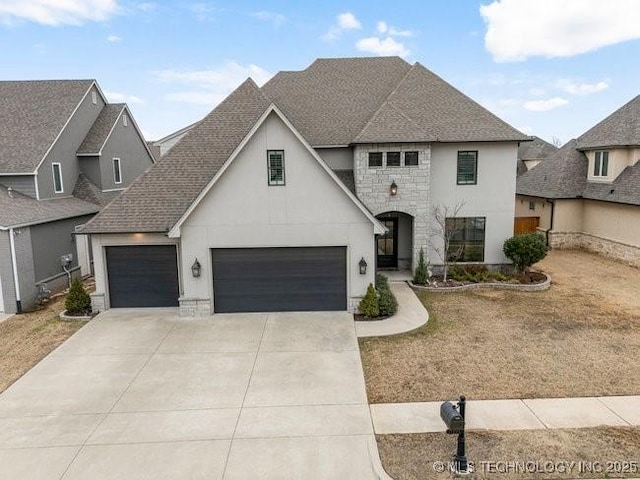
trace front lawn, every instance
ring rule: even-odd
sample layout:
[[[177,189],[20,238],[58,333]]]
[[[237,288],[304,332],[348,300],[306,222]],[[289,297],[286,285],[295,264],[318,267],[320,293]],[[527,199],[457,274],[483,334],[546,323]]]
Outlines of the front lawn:
[[[429,324],[414,333],[390,337],[360,339],[360,345],[369,403],[414,402],[454,399],[463,392],[470,401],[477,399],[528,398],[619,395],[640,394],[640,270],[589,253],[577,251],[554,251],[538,266],[552,276],[552,288],[544,292],[529,292],[479,290],[456,293],[420,293],[419,297],[430,313]]]

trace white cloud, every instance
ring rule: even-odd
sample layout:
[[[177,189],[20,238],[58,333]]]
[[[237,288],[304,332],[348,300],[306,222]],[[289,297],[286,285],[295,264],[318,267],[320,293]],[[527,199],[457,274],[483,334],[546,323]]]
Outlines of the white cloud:
[[[607,82],[603,81],[595,83],[579,83],[568,80],[562,79],[557,82],[557,87],[569,94],[582,96],[591,94],[599,92],[608,89],[609,86]]]
[[[569,103],[566,99],[559,97],[548,98],[550,99],[540,100],[534,100],[525,102],[523,106],[526,110],[538,112],[547,111],[563,106]]]
[[[214,13],[216,12],[216,8],[212,4],[208,3],[196,3],[191,5],[190,10],[196,17],[200,21],[207,21],[215,19]]]
[[[244,65],[233,62],[228,62],[219,68],[187,71],[182,71],[170,69],[153,73],[157,79],[163,82],[188,86],[190,90],[170,93],[166,95],[167,100],[196,104],[208,105],[212,107],[217,104],[242,83],[247,77],[251,77],[260,86],[273,75],[263,68],[254,64]]]
[[[137,9],[143,12],[151,12],[156,10],[158,5],[152,2],[144,2],[136,5]]]
[[[413,36],[413,32],[409,30],[399,30],[394,27],[390,27],[385,21],[379,21],[376,26],[376,29],[379,34],[386,34],[389,36],[394,36],[409,37]]]
[[[3,0],[0,4],[0,23],[11,24],[17,21],[29,21],[49,26],[72,25],[80,25],[87,22],[105,22],[122,11],[117,0]]]
[[[110,102],[117,103],[139,104],[144,103],[142,98],[138,97],[134,95],[129,95],[124,93],[111,91],[104,91],[105,95]]]
[[[118,43],[122,41],[122,38],[116,35],[110,35],[107,37],[107,41],[111,43]]]
[[[410,52],[402,43],[398,42],[391,37],[387,37],[383,39],[376,37],[370,37],[359,40],[356,44],[356,48],[361,51],[382,56],[392,56],[396,55],[402,57],[407,56]]]
[[[363,28],[361,24],[358,20],[353,14],[349,12],[338,14],[336,24],[332,26],[326,34],[324,34],[322,38],[325,40],[335,40],[341,35],[343,31],[348,30],[355,30]]]
[[[521,61],[533,56],[552,57],[567,57],[592,51],[602,47],[640,38],[640,9],[636,0],[495,0],[491,4],[480,6],[480,12],[487,26],[485,38],[485,47],[493,56],[495,61]]]
[[[267,11],[258,11],[250,13],[250,15],[255,18],[262,21],[272,23],[276,27],[278,27],[285,23],[286,19],[285,15],[279,13]]]

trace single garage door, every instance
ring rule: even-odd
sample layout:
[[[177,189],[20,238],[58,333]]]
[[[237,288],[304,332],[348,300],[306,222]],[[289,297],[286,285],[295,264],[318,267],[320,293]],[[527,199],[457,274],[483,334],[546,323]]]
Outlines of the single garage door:
[[[346,310],[346,247],[300,247],[298,248],[268,248],[216,249],[212,250],[212,256],[214,292],[214,311],[218,313],[229,312],[306,311],[339,311]]]
[[[165,307],[178,306],[179,289],[176,246],[170,245],[149,245],[137,246],[120,246],[106,247],[106,258],[108,275],[110,306],[115,308],[122,307]]]

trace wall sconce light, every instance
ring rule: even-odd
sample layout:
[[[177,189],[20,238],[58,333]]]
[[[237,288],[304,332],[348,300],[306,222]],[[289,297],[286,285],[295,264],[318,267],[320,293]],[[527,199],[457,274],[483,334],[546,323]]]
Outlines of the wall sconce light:
[[[200,277],[201,273],[201,265],[196,258],[191,268],[193,277],[196,278]]]
[[[396,183],[394,182],[396,181],[392,181],[392,183],[390,187],[390,193],[393,197],[394,196],[397,194],[397,190],[398,188]]]
[[[362,257],[359,263],[359,271],[361,275],[362,275],[366,274],[367,268],[367,263],[363,257]]]

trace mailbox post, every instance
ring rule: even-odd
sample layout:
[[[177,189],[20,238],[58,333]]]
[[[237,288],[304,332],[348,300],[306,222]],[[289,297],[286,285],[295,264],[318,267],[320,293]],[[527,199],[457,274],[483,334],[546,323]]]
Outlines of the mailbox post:
[[[453,468],[455,473],[460,474],[466,474],[470,473],[465,451],[465,419],[466,397],[462,394],[456,407],[450,402],[445,402],[441,404],[440,415],[442,419],[447,427],[447,433],[452,434],[458,434],[456,456],[455,454]]]

